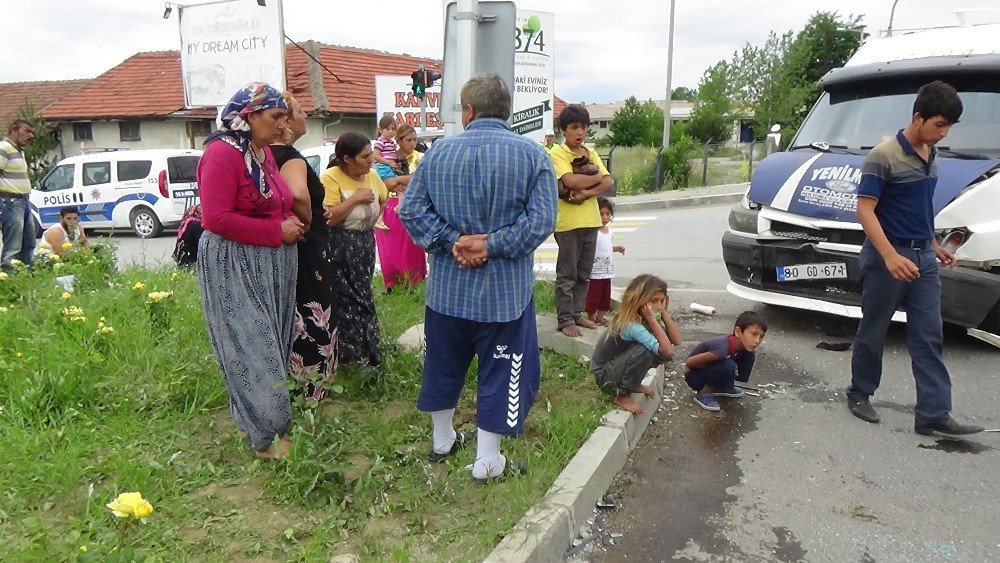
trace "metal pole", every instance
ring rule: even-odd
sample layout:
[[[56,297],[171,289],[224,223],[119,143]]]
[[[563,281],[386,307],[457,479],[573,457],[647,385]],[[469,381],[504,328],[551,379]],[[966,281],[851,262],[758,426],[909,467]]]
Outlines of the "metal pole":
[[[477,19],[473,15],[478,16],[478,0],[458,0],[455,13],[458,18],[456,22],[456,37],[458,58],[457,69],[457,76],[448,78],[456,80],[459,84],[463,84],[471,78],[475,68]],[[445,123],[445,135],[450,136],[460,133],[464,127],[459,123]],[[457,106],[461,100],[455,100]]]
[[[894,12],[897,4],[899,0],[895,0],[891,8],[889,21],[888,28],[886,31],[886,36],[891,38],[892,34],[892,29],[894,16]]]
[[[672,61],[674,26],[675,0],[670,0],[668,32],[669,33],[667,53],[666,92],[664,114],[664,122],[661,147],[657,154],[654,179],[658,187],[662,187],[663,183],[662,166],[662,161],[663,151],[669,148],[671,119],[670,115],[672,95]]]
[[[421,133],[426,132],[427,121],[426,112],[426,104],[427,92],[425,91],[424,95],[421,99],[421,116],[420,120],[421,124]]]
[[[672,61],[674,34],[674,26],[675,0],[671,0],[669,14],[669,34],[667,54],[666,83],[666,92],[664,114],[664,126],[662,140],[662,146],[665,148],[669,147],[670,139],[670,130],[671,120],[670,116],[672,97]]]

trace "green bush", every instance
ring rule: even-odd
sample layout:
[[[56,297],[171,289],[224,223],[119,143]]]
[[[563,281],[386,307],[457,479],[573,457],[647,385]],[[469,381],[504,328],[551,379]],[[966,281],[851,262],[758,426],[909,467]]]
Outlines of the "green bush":
[[[675,190],[689,187],[691,174],[690,159],[699,153],[700,147],[690,136],[682,135],[672,141],[670,146],[662,152],[661,159],[663,186],[664,190]]]

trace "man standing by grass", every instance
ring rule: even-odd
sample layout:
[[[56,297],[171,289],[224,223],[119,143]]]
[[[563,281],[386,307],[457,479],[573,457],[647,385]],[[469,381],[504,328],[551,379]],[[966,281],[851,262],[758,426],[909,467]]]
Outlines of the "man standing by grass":
[[[21,252],[26,228],[33,229],[33,223],[26,226],[25,219],[28,208],[28,197],[31,187],[27,172],[27,163],[22,149],[29,144],[34,137],[34,129],[29,121],[19,118],[10,124],[7,134],[0,143],[0,249],[0,267],[9,267],[11,260]]]
[[[477,453],[471,476],[480,484],[500,475],[526,471],[523,463],[505,459],[499,450],[501,436],[522,434],[527,414],[538,392],[540,372],[534,302],[533,253],[555,228],[557,194],[555,177],[550,158],[539,144],[512,132],[506,122],[512,109],[510,89],[496,73],[474,76],[460,90],[465,133],[437,141],[416,170],[398,214],[414,241],[429,253],[430,273],[427,281],[425,323],[426,353],[418,409],[431,414],[433,431],[432,461],[441,461],[464,445],[467,437],[453,429],[453,417],[472,357],[478,357],[477,422]]]

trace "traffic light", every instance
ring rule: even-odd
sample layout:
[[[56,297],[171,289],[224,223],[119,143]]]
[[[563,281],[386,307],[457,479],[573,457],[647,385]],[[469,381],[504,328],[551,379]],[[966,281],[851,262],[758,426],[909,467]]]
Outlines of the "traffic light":
[[[412,82],[412,92],[416,97],[423,98],[427,87],[427,74],[424,67],[420,67],[411,74]]]
[[[434,86],[436,82],[442,78],[442,74],[432,71],[426,71],[426,78],[425,82],[428,89]]]

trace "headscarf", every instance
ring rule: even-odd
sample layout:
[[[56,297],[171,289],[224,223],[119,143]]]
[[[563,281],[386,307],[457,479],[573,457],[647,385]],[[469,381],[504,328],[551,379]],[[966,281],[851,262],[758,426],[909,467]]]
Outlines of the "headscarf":
[[[247,116],[258,111],[275,108],[286,109],[286,104],[281,93],[268,84],[256,82],[247,85],[235,93],[222,111],[221,128],[211,133],[205,140],[205,145],[214,140],[218,139],[234,147],[242,153],[249,173],[258,186],[260,193],[266,197],[270,197],[270,190],[261,171],[261,163],[257,161],[256,153],[250,149],[251,134]]]

